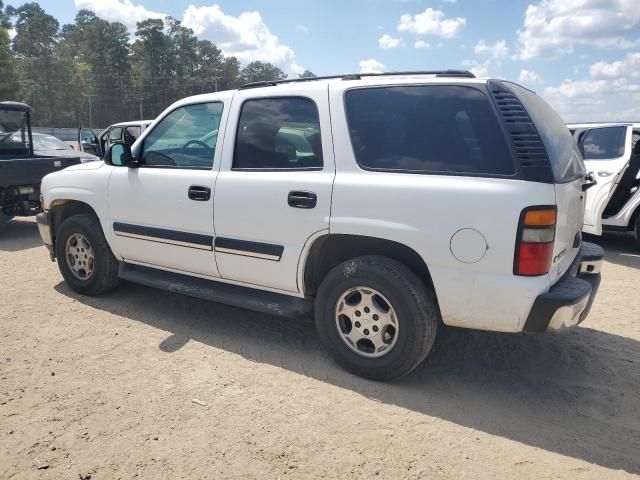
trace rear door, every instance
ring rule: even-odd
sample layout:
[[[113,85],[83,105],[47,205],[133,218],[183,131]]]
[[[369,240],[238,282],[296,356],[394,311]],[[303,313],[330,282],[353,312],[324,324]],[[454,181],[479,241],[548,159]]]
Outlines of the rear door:
[[[238,91],[234,96],[225,137],[221,169],[216,182],[214,210],[215,238],[215,255],[221,277],[230,280],[255,284],[274,289],[298,293],[301,287],[297,281],[298,263],[305,244],[314,236],[328,231],[329,225],[332,185],[335,173],[328,102],[328,87],[318,82],[310,82],[305,85],[281,85],[277,87]]]
[[[602,234],[602,215],[622,174],[627,166],[631,157],[632,127],[627,125],[614,125],[587,129],[579,134],[577,141],[584,158],[587,170],[593,172],[597,181],[596,185],[588,189],[586,193],[586,205],[583,231],[587,233],[598,235]]]

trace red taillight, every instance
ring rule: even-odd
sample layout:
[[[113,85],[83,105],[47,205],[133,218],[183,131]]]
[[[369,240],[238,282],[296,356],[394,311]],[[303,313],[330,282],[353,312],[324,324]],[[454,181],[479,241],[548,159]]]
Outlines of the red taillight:
[[[548,207],[529,207],[522,212],[518,230],[515,253],[514,274],[525,276],[536,276],[548,273],[552,265],[556,220],[556,207]]]

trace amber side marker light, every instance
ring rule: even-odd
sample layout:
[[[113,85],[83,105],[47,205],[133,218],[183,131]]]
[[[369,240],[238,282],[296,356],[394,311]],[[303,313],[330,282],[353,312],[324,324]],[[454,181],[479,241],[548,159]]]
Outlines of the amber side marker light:
[[[515,251],[514,274],[524,276],[536,276],[543,275],[549,272],[552,262],[557,216],[557,208],[553,206],[535,206],[526,208],[522,211],[518,228]]]

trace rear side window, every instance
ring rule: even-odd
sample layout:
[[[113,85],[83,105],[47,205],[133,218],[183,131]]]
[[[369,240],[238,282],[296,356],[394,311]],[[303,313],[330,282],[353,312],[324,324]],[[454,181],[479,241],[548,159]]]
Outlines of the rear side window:
[[[423,173],[475,174],[480,175],[514,175],[515,167],[506,142],[504,134],[487,96],[475,88],[445,85],[401,86],[368,88],[349,90],[346,95],[346,109],[352,143],[357,162],[366,169]]]
[[[508,82],[502,83],[509,87],[518,98],[531,118],[544,144],[553,171],[554,179],[558,182],[566,182],[586,173],[583,161],[574,138],[562,119],[547,103],[534,93],[516,84]]]
[[[580,147],[585,160],[592,160],[613,159],[618,158],[624,155],[625,151],[626,126],[616,126],[612,127],[598,128],[589,130],[583,135],[580,141]]]
[[[322,145],[318,111],[314,102],[307,98],[290,97],[288,98],[272,98],[249,100],[243,103],[238,126],[233,164],[233,169],[320,169],[323,164]]]

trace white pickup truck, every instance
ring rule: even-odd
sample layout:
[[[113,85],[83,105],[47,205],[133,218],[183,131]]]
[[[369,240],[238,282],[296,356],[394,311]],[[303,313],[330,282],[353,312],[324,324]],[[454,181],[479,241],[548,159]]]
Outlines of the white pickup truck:
[[[159,116],[132,146],[116,142],[107,150],[104,162],[77,166],[45,177],[42,187],[43,212],[38,218],[41,235],[71,289],[93,296],[114,289],[121,279],[275,315],[298,316],[313,313],[320,337],[335,359],[347,369],[372,379],[389,380],[411,372],[430,352],[439,324],[505,332],[550,332],[577,325],[586,318],[600,281],[601,248],[581,241],[586,189],[593,185],[573,138],[557,114],[535,94],[513,83],[476,78],[466,71],[357,75],[248,84],[238,90],[189,97],[175,103]]]

